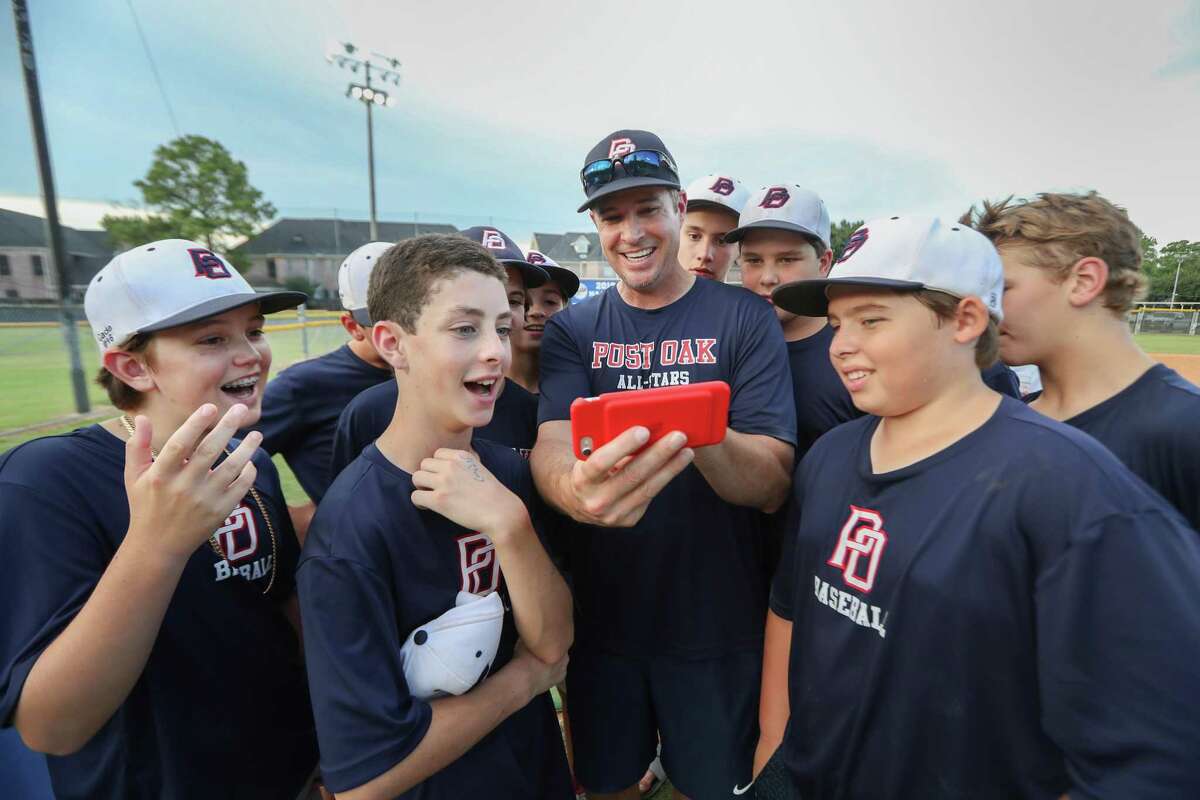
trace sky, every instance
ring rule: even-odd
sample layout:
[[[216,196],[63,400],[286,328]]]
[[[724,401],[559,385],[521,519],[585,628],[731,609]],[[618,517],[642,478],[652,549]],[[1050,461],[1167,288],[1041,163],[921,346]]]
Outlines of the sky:
[[[616,128],[642,128],[658,132],[677,159],[684,182],[710,172],[730,173],[752,187],[793,182],[821,193],[835,221],[904,213],[957,215],[979,199],[1094,188],[1126,209],[1145,232],[1163,242],[1200,237],[1200,0],[1144,0],[1107,14],[1091,0],[948,3],[937,0],[885,0],[595,3],[523,0],[501,3],[212,0],[99,0],[84,4],[31,0],[31,20],[58,191],[67,224],[90,227],[111,204],[136,207],[139,195],[132,182],[146,173],[155,147],[182,132],[215,137],[247,164],[251,180],[284,216],[367,218],[366,112],[344,92],[355,76],[324,59],[343,41],[401,60],[401,84],[387,87],[398,102],[374,113],[378,207],[380,219],[496,225],[523,243],[533,231],[587,230],[577,173],[590,146]],[[39,187],[11,13],[0,17],[0,207],[37,211]],[[179,129],[172,121],[134,24],[135,11]]]

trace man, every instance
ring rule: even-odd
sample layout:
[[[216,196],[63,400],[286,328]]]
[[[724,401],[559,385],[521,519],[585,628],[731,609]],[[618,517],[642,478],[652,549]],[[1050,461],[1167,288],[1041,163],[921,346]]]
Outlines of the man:
[[[303,536],[316,505],[322,498],[331,480],[330,471],[334,435],[338,418],[348,403],[363,390],[389,380],[390,372],[369,339],[370,321],[366,306],[366,292],[371,272],[379,256],[392,245],[384,242],[370,242],[356,249],[343,262],[338,273],[339,295],[344,310],[339,321],[351,339],[345,345],[329,353],[294,365],[284,370],[267,385],[260,422],[256,429],[264,435],[262,446],[269,454],[281,453],[310,499],[308,504],[290,509],[298,533]]]
[[[387,381],[361,393],[348,404],[337,422],[331,461],[331,478],[338,474],[384,431],[391,419],[396,405],[398,387],[395,381]],[[511,447],[527,456],[536,437],[537,399],[516,382],[505,379],[502,384],[492,418],[476,432],[480,438]],[[506,291],[514,325],[519,325],[524,317],[525,300],[527,288],[541,286],[550,278],[546,270],[527,261],[515,243],[501,231],[488,227],[475,227],[462,232],[464,236],[486,248],[506,270]]]
[[[541,343],[546,321],[556,313],[566,307],[580,286],[579,277],[572,271],[561,266],[551,258],[536,250],[530,250],[526,255],[526,260],[545,269],[551,278],[545,284],[526,290],[526,296],[528,301],[524,313],[524,324],[514,328],[512,337],[513,361],[508,378],[520,384],[531,393],[538,394]]]
[[[680,247],[679,262],[694,275],[723,282],[736,255],[736,249],[724,236],[737,225],[739,215],[745,205],[748,194],[740,181],[725,175],[713,174],[704,176],[692,182],[686,189],[687,204]]]
[[[763,701],[783,704],[786,726],[764,727],[762,737],[781,743],[780,757],[799,797],[885,800],[909,798],[1176,798],[1200,796],[1200,718],[1178,698],[1194,696],[1200,651],[1200,614],[1193,597],[1200,574],[1200,541],[1178,514],[1094,440],[985,387],[979,370],[996,357],[1004,278],[999,257],[987,239],[968,227],[916,215],[872,220],[855,234],[860,243],[822,279],[790,283],[774,291],[774,303],[796,314],[827,317],[836,331],[830,352],[863,417],[830,430],[809,452],[797,471],[788,553],[774,583],[764,665]]]
[[[1197,530],[1200,525],[1200,390],[1164,365],[1156,363],[1136,345],[1126,317],[1145,287],[1139,231],[1124,211],[1093,191],[1087,194],[1043,194],[1031,202],[984,203],[973,225],[998,246],[1005,270],[1005,320],[1000,330],[1000,357],[1008,363],[1037,365],[1043,390],[1032,396],[1031,408],[1091,434],[1178,509]]]
[[[679,264],[679,237],[685,206],[674,161],[660,137],[646,131],[624,129],[604,138],[588,153],[581,176],[586,195],[584,205],[597,228],[604,255],[621,280],[617,285],[550,318],[543,341],[539,431],[531,462],[541,495],[576,521],[565,535],[576,596],[578,641],[568,675],[577,776],[592,797],[634,798],[661,731],[663,763],[678,792],[693,798],[727,797],[734,784],[747,782],[753,748],[767,576],[764,511],[775,511],[784,500],[790,481],[795,432],[783,337],[768,307],[739,288],[696,278]],[[568,408],[575,398],[612,391],[708,381],[725,380],[733,390],[725,441],[692,451],[682,433],[672,432],[643,450],[650,431],[634,426],[581,462],[573,457]]]
[[[473,433],[491,418],[508,360],[512,314],[505,295],[505,271],[486,250],[457,236],[429,235],[405,241],[386,251],[371,282],[372,341],[395,371],[400,388],[393,418],[382,435],[338,476],[318,511],[297,570],[307,664],[325,783],[331,791],[363,798],[569,800],[573,793],[549,689],[562,677],[572,632],[570,592],[539,540],[526,506],[535,499],[527,462],[510,449],[477,439]]]

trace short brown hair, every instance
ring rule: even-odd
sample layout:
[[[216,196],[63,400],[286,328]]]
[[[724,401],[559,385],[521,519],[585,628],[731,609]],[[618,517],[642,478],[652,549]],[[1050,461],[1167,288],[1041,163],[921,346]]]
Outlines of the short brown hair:
[[[939,327],[943,323],[954,319],[961,299],[944,292],[933,290],[920,290],[913,293],[916,299],[932,311],[937,318]],[[989,368],[997,361],[999,352],[998,327],[996,319],[989,315],[988,326],[975,343],[975,360],[977,367],[981,370]]]
[[[137,409],[142,401],[142,393],[128,385],[102,365],[98,371],[95,382],[104,389],[112,405],[123,411],[132,411]],[[149,344],[153,337],[153,333],[136,333],[120,349],[129,353],[139,353],[146,352]],[[147,351],[146,358],[150,357]]]
[[[453,278],[462,271],[476,272],[506,283],[506,271],[482,246],[459,235],[428,234],[403,241],[389,248],[379,259],[371,274],[368,290],[368,313],[374,322],[386,320],[396,322],[408,333],[415,333],[417,321],[438,280]]]
[[[1103,305],[1120,314],[1130,311],[1135,301],[1145,296],[1147,281],[1141,270],[1142,263],[1141,232],[1129,218],[1126,211],[1092,191],[1086,194],[1044,193],[1032,201],[1014,202],[1012,196],[995,204],[984,200],[981,210],[970,209],[960,221],[983,233],[998,247],[1011,244],[1029,248],[1035,265],[1054,272],[1056,280],[1064,280],[1072,266],[1082,258],[1093,257],[1104,260],[1110,272],[1103,293]]]

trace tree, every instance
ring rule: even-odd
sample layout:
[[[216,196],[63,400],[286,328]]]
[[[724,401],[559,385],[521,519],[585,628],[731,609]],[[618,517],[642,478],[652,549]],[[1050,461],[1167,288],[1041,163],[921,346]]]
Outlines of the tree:
[[[855,221],[851,221],[843,219],[833,224],[831,228],[831,248],[834,254],[834,261],[840,258],[849,237],[852,233],[864,224],[862,220]]]
[[[1200,302],[1200,242],[1192,242],[1185,240],[1176,241],[1155,249],[1153,261],[1145,258],[1147,237],[1143,237],[1144,271],[1150,283],[1149,298],[1157,301],[1170,302],[1175,283],[1177,269],[1179,274],[1175,300],[1179,302]]]
[[[158,147],[147,175],[133,183],[141,192],[149,214],[145,216],[106,216],[100,221],[114,246],[125,248],[161,238],[181,238],[201,241],[211,249],[222,248],[232,240],[248,237],[275,215],[276,209],[249,183],[247,167],[218,142],[199,135],[186,135]]]

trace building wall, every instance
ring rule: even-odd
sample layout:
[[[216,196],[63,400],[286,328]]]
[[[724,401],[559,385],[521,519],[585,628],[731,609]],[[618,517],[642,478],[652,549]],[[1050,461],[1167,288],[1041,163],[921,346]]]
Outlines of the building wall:
[[[345,256],[329,255],[300,256],[292,255],[274,255],[270,256],[256,255],[250,258],[250,265],[245,277],[252,283],[268,284],[273,283],[283,284],[289,277],[302,276],[322,286],[328,291],[337,294],[337,271]]]
[[[54,280],[48,248],[32,248],[6,247],[0,249],[0,301],[8,299],[18,299],[53,300],[58,296]],[[41,275],[37,274],[39,262]]]

